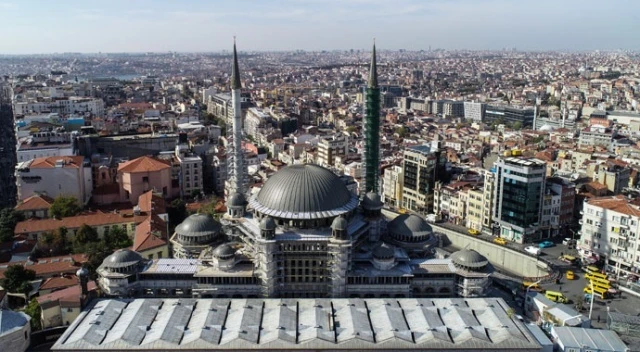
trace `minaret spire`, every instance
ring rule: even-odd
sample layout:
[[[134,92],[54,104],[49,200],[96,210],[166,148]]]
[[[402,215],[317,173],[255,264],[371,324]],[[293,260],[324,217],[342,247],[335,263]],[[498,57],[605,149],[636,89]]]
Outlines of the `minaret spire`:
[[[234,35],[233,46],[233,63],[231,81],[231,89],[233,90],[237,89],[241,89],[241,85],[239,69],[237,54],[236,45],[236,40]]]
[[[365,99],[366,110],[364,122],[364,128],[365,146],[363,154],[364,166],[364,192],[370,192],[379,193],[380,146],[380,90],[378,86],[375,41],[374,39],[368,85],[366,90]]]
[[[374,37],[373,44],[372,55],[371,60],[369,76],[368,88],[377,88],[378,86],[377,70],[376,55],[375,39]]]

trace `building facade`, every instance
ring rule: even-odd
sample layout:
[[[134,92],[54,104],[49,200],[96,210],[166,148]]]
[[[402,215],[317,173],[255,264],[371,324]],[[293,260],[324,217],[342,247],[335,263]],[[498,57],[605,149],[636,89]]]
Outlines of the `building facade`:
[[[484,120],[484,116],[486,108],[486,104],[482,103],[474,102],[464,102],[463,109],[464,107],[464,115],[465,119],[479,122]]]
[[[438,153],[432,151],[430,146],[422,145],[405,149],[404,154],[403,171],[404,176],[403,181],[402,207],[422,214],[429,214],[433,212],[433,189],[435,185],[439,163],[439,157]]]
[[[0,208],[8,207],[13,208],[17,202],[17,190],[15,172],[17,162],[16,149],[16,139],[14,123],[14,114],[12,105],[13,95],[13,91],[8,85],[0,84],[0,184],[3,184],[0,188]]]
[[[521,128],[532,127],[534,118],[534,108],[521,108],[502,106],[487,105],[485,112],[485,122],[489,124],[505,124],[513,126],[519,124]]]
[[[501,158],[494,164],[495,172],[494,201],[493,205],[494,233],[511,241],[519,243],[533,242],[541,236],[539,229],[541,220],[542,206],[545,189],[546,165],[542,160],[524,158],[509,157]]]

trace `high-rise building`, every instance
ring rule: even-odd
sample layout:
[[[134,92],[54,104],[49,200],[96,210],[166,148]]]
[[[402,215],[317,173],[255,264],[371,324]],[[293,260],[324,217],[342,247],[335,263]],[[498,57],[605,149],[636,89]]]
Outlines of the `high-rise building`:
[[[379,135],[380,125],[380,90],[378,84],[377,76],[376,57],[375,44],[374,42],[372,54],[368,86],[366,90],[366,114],[364,126],[365,141],[364,158],[364,192],[379,192],[380,137]]]
[[[484,116],[485,118],[484,122],[490,124],[497,123],[515,126],[519,124],[521,128],[532,127],[534,120],[534,108],[529,108],[523,109],[514,107],[502,106],[497,106],[487,105]]]
[[[535,159],[508,157],[499,159],[495,164],[494,211],[494,229],[500,236],[512,241],[519,243],[531,242],[540,236],[539,229],[541,219],[542,205],[545,190],[546,162]]]
[[[17,189],[15,175],[15,171],[17,160],[16,148],[17,144],[14,126],[14,116],[12,106],[13,92],[10,86],[3,84],[0,88],[0,183],[3,187],[0,187],[0,208],[10,207],[12,208],[16,206]]]
[[[486,108],[486,104],[477,102],[464,102],[464,115],[465,119],[475,121],[483,121]]]
[[[402,196],[402,207],[423,214],[428,214],[433,212],[434,196],[433,190],[438,173],[437,169],[439,161],[439,155],[431,150],[431,146],[423,145],[407,148],[404,152],[403,172],[404,174]]]

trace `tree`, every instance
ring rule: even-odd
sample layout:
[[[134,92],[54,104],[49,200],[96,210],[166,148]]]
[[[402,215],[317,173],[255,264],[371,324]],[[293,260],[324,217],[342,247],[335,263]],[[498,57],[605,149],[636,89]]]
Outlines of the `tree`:
[[[2,281],[2,286],[9,292],[17,293],[21,293],[27,295],[33,289],[29,281],[35,280],[35,271],[28,269],[21,265],[10,265],[4,273],[5,278]]]
[[[0,242],[7,242],[13,240],[14,236],[14,231],[16,224],[24,219],[22,213],[16,211],[12,208],[5,208],[0,211]]]
[[[184,201],[180,199],[174,199],[167,208],[167,213],[169,218],[170,228],[172,229],[183,221],[188,216],[186,208],[186,205]]]
[[[84,246],[84,253],[87,257],[87,267],[89,271],[90,275],[89,275],[92,280],[97,279],[97,269],[102,263],[106,257],[113,253],[113,249],[109,247],[105,241],[101,241],[97,242],[89,243]]]
[[[83,224],[76,232],[74,239],[74,253],[80,253],[84,252],[84,247],[89,243],[94,243],[99,241],[98,235],[95,229],[85,224]]]
[[[26,308],[24,309],[24,313],[31,317],[30,322],[32,332],[33,331],[37,331],[42,328],[41,323],[41,308],[36,298],[33,298],[28,304]]]
[[[521,130],[522,128],[522,123],[520,121],[516,121],[513,125],[512,128],[515,130]]]
[[[67,230],[65,227],[61,227],[53,231],[43,234],[38,237],[37,248],[38,255],[48,257],[46,256],[62,255],[67,252]]]
[[[132,245],[132,241],[129,237],[126,231],[122,229],[123,228],[119,226],[115,226],[107,233],[105,233],[105,238],[104,240],[107,246],[111,249],[117,249],[130,247]]]
[[[74,216],[78,214],[82,209],[75,197],[57,196],[53,202],[49,210],[50,216],[60,219],[66,217]]]

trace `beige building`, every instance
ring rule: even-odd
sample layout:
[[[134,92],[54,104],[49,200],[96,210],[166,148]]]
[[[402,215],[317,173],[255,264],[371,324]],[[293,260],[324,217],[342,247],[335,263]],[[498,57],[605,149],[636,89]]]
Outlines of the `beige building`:
[[[171,165],[162,161],[146,156],[129,161],[123,163],[118,166],[117,181],[120,186],[120,200],[123,202],[131,202],[135,205],[139,196],[147,191],[154,190],[161,193],[164,198],[172,198],[177,196],[172,186]]]
[[[435,182],[435,175],[438,158],[435,153],[431,152],[430,146],[425,145],[421,145],[405,149],[404,153],[403,170],[404,177],[403,180],[402,207],[422,214],[428,214],[433,212],[434,202],[434,194],[433,189]]]
[[[483,208],[484,193],[482,187],[475,187],[468,190],[467,205],[466,207],[465,224],[466,227],[480,231],[482,230],[482,221],[484,209]]]
[[[384,170],[383,181],[383,202],[388,205],[398,208],[402,206],[403,187],[403,183],[404,179],[403,170],[402,166],[396,165],[387,168]]]
[[[317,164],[327,167],[334,166],[336,156],[348,156],[349,137],[345,134],[338,134],[333,136],[321,138],[318,143],[317,150],[318,151],[317,158]]]

